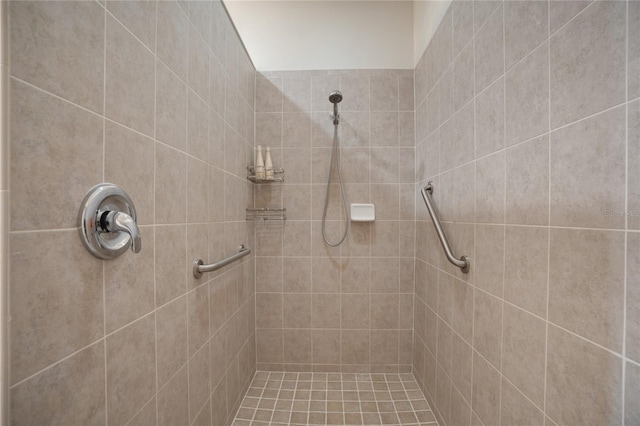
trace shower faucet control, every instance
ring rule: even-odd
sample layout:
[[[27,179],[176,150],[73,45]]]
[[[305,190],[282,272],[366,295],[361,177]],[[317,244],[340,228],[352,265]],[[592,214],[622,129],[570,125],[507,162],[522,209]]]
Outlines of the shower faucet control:
[[[100,218],[100,227],[103,232],[124,232],[130,235],[129,236],[131,241],[131,248],[134,253],[139,253],[141,250],[141,239],[137,225],[131,216],[125,213],[116,211],[105,211]]]
[[[133,202],[126,192],[114,184],[104,183],[95,186],[89,190],[81,206],[78,219],[81,237],[84,245],[91,254],[101,259],[112,259],[122,254],[130,247],[134,253],[139,253],[142,247],[141,238],[137,222],[137,216]]]

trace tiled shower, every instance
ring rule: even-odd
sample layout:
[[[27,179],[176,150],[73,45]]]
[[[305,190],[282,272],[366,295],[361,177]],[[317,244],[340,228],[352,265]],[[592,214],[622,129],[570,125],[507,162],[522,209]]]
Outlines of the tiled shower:
[[[2,3],[2,219],[3,311],[9,314],[3,326],[2,425],[172,425],[367,424],[515,425],[640,424],[640,2],[634,0],[566,1],[452,1],[415,69],[256,70],[221,1],[15,1]],[[78,209],[89,188],[104,181],[121,185],[136,203],[143,251],[100,261],[86,251],[78,235]],[[343,177],[349,203],[374,203],[375,222],[351,222],[346,242],[334,249],[323,243],[321,227],[333,132],[328,94],[341,90],[339,131]],[[447,261],[419,190],[433,181],[433,199],[454,253],[470,257],[471,269],[465,274]],[[257,146],[270,146],[275,164],[285,170],[285,183],[255,184],[246,178]],[[253,253],[197,280],[192,273],[194,259],[214,262],[236,253],[242,243]],[[334,180],[326,229],[335,239],[346,226]],[[286,208],[286,221],[247,221],[247,208]]]

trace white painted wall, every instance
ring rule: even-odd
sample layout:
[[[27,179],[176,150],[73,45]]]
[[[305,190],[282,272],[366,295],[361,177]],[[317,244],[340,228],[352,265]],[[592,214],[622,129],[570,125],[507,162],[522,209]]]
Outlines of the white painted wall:
[[[446,12],[452,0],[415,0],[413,14],[413,61],[414,68],[418,62]]]
[[[255,66],[259,70],[367,69],[385,68],[413,70],[452,0],[240,0],[223,0]]]
[[[413,1],[251,1],[225,0],[225,4],[257,70],[364,69],[389,68],[410,69],[414,68],[413,39]]]

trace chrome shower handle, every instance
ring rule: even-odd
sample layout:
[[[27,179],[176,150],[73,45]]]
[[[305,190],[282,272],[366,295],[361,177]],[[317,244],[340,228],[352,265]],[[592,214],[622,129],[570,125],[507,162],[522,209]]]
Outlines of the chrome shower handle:
[[[110,183],[104,183],[95,186],[89,190],[83,201],[79,211],[78,222],[81,239],[85,247],[92,255],[101,259],[112,259],[122,255],[130,246],[133,253],[139,253],[142,247],[140,231],[137,222],[137,215],[133,202],[127,193],[119,187]]]
[[[100,226],[104,232],[124,232],[130,235],[131,249],[134,253],[139,253],[142,247],[141,238],[137,224],[129,214],[117,211],[106,211],[101,215],[100,222]]]

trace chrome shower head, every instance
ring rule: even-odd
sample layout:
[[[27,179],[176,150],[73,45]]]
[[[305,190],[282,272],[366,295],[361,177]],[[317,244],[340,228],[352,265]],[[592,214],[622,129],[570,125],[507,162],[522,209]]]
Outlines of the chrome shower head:
[[[333,105],[334,112],[332,117],[334,125],[338,125],[339,123],[338,103],[342,102],[343,97],[341,92],[336,90],[336,91],[331,92],[329,96],[329,101],[334,104]]]
[[[342,101],[343,97],[341,92],[336,90],[336,91],[331,92],[329,96],[329,101],[334,104],[336,104]]]

